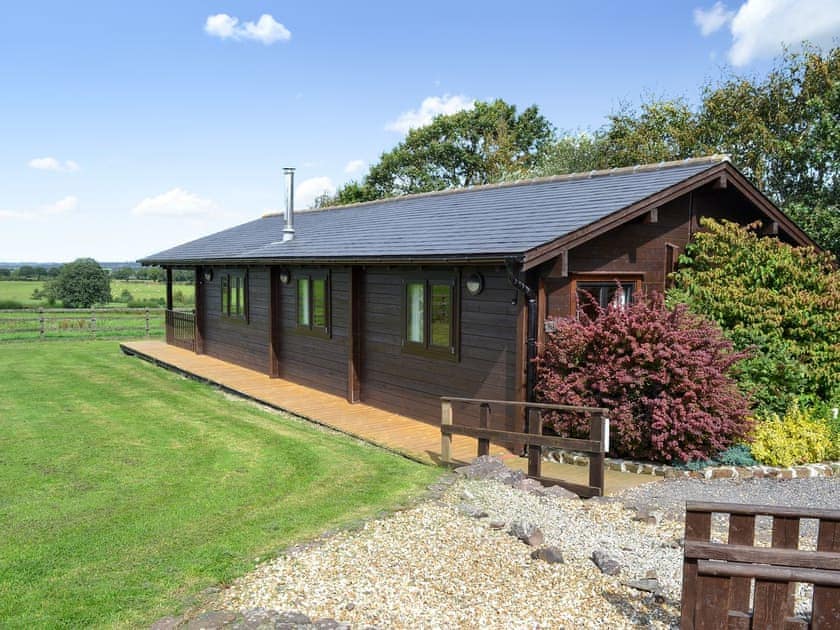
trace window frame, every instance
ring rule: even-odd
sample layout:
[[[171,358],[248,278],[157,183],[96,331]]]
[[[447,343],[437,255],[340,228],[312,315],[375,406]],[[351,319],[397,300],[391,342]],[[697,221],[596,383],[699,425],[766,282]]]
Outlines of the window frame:
[[[331,286],[329,270],[306,270],[294,274],[295,308],[295,329],[297,333],[323,338],[330,339],[332,330],[331,321]],[[314,291],[314,283],[321,279],[324,283],[324,314],[325,326],[315,326]],[[301,304],[300,285],[301,280],[305,281],[308,288],[307,303],[309,323],[300,323]]]
[[[578,298],[578,294],[580,285],[598,285],[603,286],[610,285],[614,287],[617,282],[623,285],[632,285],[632,290],[631,301],[636,295],[641,295],[644,279],[644,273],[624,272],[626,273],[605,272],[603,273],[583,274],[575,275],[572,279],[570,284],[571,288],[570,303],[570,316],[579,320],[581,312],[581,309]]]
[[[402,279],[401,288],[401,349],[403,353],[430,358],[450,360],[456,362],[460,360],[460,274],[456,272],[429,272],[404,275]],[[435,346],[432,341],[432,286],[448,285],[451,304],[449,322],[449,346]],[[423,284],[423,342],[409,341],[409,306],[408,291],[411,284]]]
[[[235,322],[242,322],[246,324],[250,322],[249,313],[250,300],[249,293],[249,269],[242,270],[226,270],[219,274],[220,290],[220,313],[222,318]],[[241,289],[242,302],[241,307],[234,311],[232,307],[234,294],[233,288],[235,284]]]

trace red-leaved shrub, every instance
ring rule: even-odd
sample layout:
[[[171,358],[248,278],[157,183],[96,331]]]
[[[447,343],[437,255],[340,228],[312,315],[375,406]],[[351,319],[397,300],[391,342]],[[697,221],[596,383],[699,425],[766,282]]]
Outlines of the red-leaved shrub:
[[[751,427],[748,402],[728,373],[733,364],[745,356],[735,352],[718,327],[704,319],[689,313],[683,304],[667,309],[661,295],[652,295],[631,305],[601,309],[593,320],[556,319],[554,331],[547,333],[545,346],[537,365],[536,393],[540,401],[559,404],[604,407],[609,410],[611,433],[610,453],[618,456],[657,461],[687,461],[710,458],[747,435]],[[559,413],[546,416],[547,423],[562,435],[588,438],[589,420],[584,414]]]

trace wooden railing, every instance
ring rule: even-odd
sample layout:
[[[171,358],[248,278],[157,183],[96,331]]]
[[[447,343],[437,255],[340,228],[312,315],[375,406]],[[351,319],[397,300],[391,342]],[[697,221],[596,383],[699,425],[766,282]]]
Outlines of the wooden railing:
[[[584,497],[604,496],[604,457],[609,448],[609,424],[606,409],[552,404],[450,397],[441,397],[441,428],[442,438],[441,449],[442,461],[452,462],[451,447],[453,435],[463,435],[478,438],[478,456],[488,454],[490,442],[526,445],[528,454],[528,476],[545,484],[562,486]],[[542,476],[542,447],[581,451],[589,454],[589,485],[584,485]],[[565,411],[589,413],[591,418],[589,439],[582,439],[543,435],[542,411]],[[524,408],[528,418],[528,433],[516,432],[489,428],[492,407]],[[479,427],[472,427],[453,423],[453,402],[479,406]]]
[[[687,630],[705,628],[803,630],[840,630],[840,510],[792,508],[701,502],[687,502],[686,509],[681,628]],[[797,582],[813,584],[810,619],[796,616],[794,595]],[[818,520],[816,551],[800,550],[800,519]],[[772,517],[772,547],[756,547],[756,516]],[[728,514],[728,540],[725,544],[712,542],[712,513]]]
[[[171,345],[183,348],[188,350],[195,351],[195,340],[196,336],[195,325],[195,317],[193,312],[187,312],[170,310],[166,310],[166,320],[165,324],[166,332],[166,342]]]
[[[165,318],[163,309],[101,307],[88,309],[42,308],[0,310],[0,343],[6,342],[99,339],[130,339],[163,335]]]

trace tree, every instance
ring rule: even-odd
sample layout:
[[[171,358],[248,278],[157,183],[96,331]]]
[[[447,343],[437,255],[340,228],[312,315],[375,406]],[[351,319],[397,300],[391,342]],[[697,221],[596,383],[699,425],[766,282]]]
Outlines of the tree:
[[[113,279],[118,280],[128,280],[132,278],[134,271],[131,267],[121,267],[111,270],[110,274]]]
[[[809,402],[840,401],[840,274],[831,255],[785,244],[774,238],[758,236],[756,226],[744,227],[726,221],[718,222],[707,218],[702,220],[704,231],[698,233],[680,260],[680,268],[674,277],[675,287],[669,293],[669,301],[687,303],[693,311],[712,319],[721,326],[738,350],[749,350],[752,356],[739,364],[740,381],[764,410],[784,413],[794,400],[803,397]]]
[[[515,174],[524,175],[539,161],[540,155],[553,138],[553,128],[534,105],[517,114],[515,106],[498,99],[492,102],[477,102],[472,109],[436,117],[429,125],[411,130],[403,141],[390,151],[384,153],[361,182],[352,182],[337,192],[334,199],[340,203],[365,201],[399,195],[489,183]]]
[[[70,263],[63,265],[57,277],[50,281],[47,288],[49,296],[56,300],[61,300],[64,306],[70,308],[88,308],[98,303],[106,303],[111,301],[109,274],[95,260],[88,258],[82,258]]]

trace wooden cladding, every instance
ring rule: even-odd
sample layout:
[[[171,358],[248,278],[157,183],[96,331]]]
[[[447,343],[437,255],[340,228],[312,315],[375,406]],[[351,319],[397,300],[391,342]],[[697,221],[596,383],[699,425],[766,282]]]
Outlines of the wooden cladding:
[[[687,502],[686,512],[681,629],[688,630],[707,628],[727,628],[796,630],[837,630],[840,626],[840,510],[808,509],[701,502]],[[813,584],[810,620],[796,615],[794,597],[796,582]],[[801,519],[817,519],[817,550],[799,550]],[[757,517],[772,517],[771,548],[755,546]],[[728,543],[712,542],[712,513],[726,515],[728,522]]]

